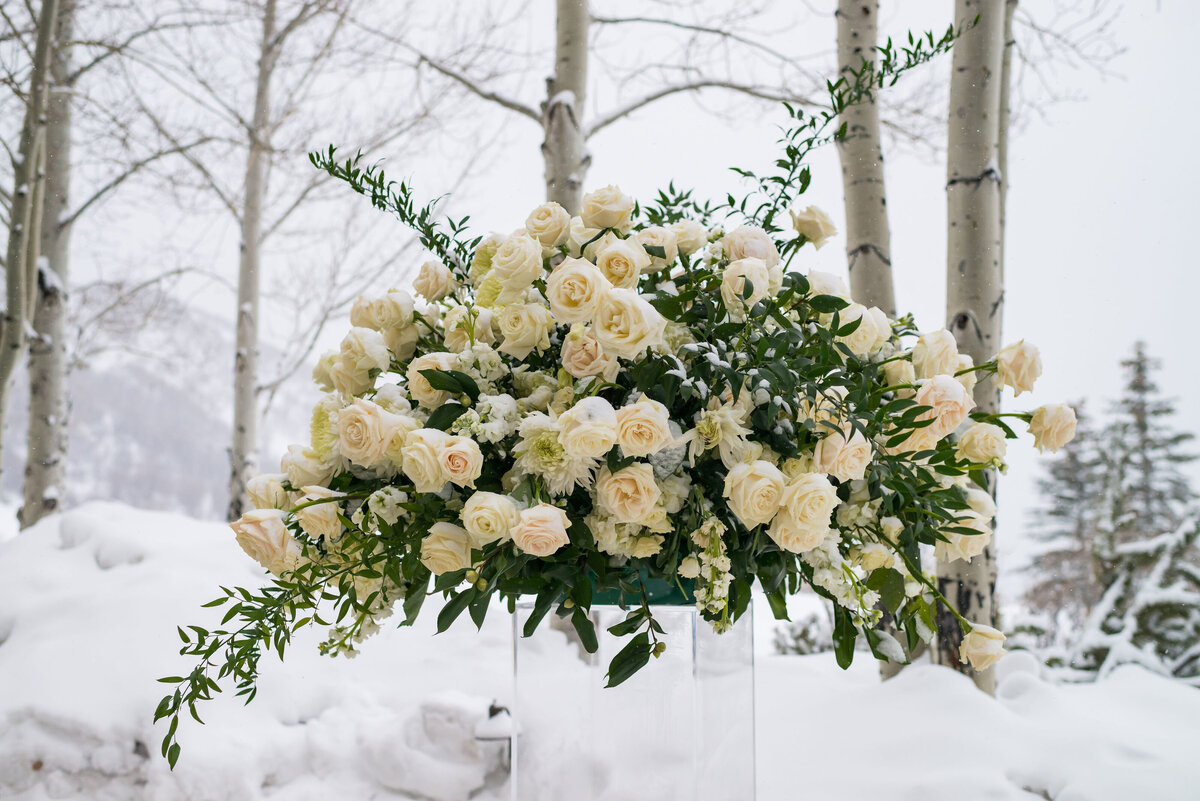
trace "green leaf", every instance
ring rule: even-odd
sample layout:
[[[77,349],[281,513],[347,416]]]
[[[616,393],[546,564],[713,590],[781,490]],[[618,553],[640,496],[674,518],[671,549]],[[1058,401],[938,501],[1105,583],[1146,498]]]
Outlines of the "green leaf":
[[[659,258],[666,259],[666,252],[664,247],[660,245],[644,245],[643,248],[649,255]]]
[[[629,643],[614,657],[609,666],[607,688],[615,687],[627,680],[639,670],[647,664],[651,655],[651,646],[648,633],[644,632],[633,637]]]
[[[621,637],[632,633],[638,629],[645,619],[645,611],[643,607],[639,607],[630,611],[625,620],[608,628],[608,631],[615,636]]]
[[[478,387],[472,378],[466,374],[459,371],[453,370],[424,369],[419,371],[428,381],[433,388],[455,394],[466,394],[471,397],[472,402],[477,401],[479,394]]]
[[[819,313],[832,313],[845,308],[849,305],[847,301],[839,297],[827,295],[816,295],[809,299],[809,306],[815,311]]]
[[[448,370],[444,372],[455,379],[462,389],[461,391],[469,396],[473,404],[477,401],[480,394],[480,390],[473,378],[466,373],[456,370]]]
[[[598,649],[598,641],[594,623],[585,611],[577,605],[572,615],[572,623],[587,653],[595,653]]]
[[[790,620],[788,613],[785,593],[781,590],[767,593],[766,596],[775,619],[780,620]]]
[[[547,585],[538,592],[534,606],[523,628],[523,636],[528,637],[533,635],[541,621],[553,606],[557,593],[557,588],[553,585]]]
[[[439,613],[437,620],[437,631],[440,633],[445,631],[461,613],[465,610],[476,594],[475,589],[468,589],[452,597]]]
[[[445,431],[461,416],[466,413],[467,408],[458,403],[447,403],[434,410],[430,415],[426,423],[427,428],[435,429]]]
[[[837,664],[844,669],[848,668],[853,660],[855,641],[858,633],[849,612],[839,605],[834,604],[834,628],[833,635]]]

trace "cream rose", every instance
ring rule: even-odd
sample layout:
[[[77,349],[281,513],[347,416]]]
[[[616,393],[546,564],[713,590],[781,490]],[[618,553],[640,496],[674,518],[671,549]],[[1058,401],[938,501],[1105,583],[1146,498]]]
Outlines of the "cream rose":
[[[337,390],[330,372],[338,360],[340,354],[336,351],[327,351],[320,357],[311,374],[314,382],[323,392],[331,392]]]
[[[501,289],[496,302],[501,305],[512,303],[523,298],[526,291],[535,280],[544,274],[542,244],[528,235],[515,235],[507,239],[497,250],[492,259],[488,279],[497,281]]]
[[[608,401],[599,397],[585,397],[558,417],[559,441],[568,456],[575,459],[588,458],[598,458],[609,452],[617,442],[617,413]]]
[[[359,371],[385,370],[390,364],[390,355],[383,336],[379,332],[360,327],[352,327],[341,343],[339,361],[343,362],[349,367]]]
[[[455,354],[447,352],[434,352],[417,357],[410,362],[406,372],[406,376],[409,392],[414,400],[422,407],[433,410],[450,401],[451,393],[445,390],[435,389],[421,371],[426,370],[446,370],[457,369],[458,359]]]
[[[721,246],[730,262],[748,258],[761,260],[769,271],[779,263],[779,253],[772,239],[762,228],[755,226],[743,225],[724,235],[721,240]]]
[[[283,512],[277,509],[258,509],[246,513],[237,521],[230,524],[238,544],[248,555],[273,574],[279,576],[295,568],[299,563],[303,550],[285,526]]]
[[[571,220],[571,215],[558,203],[552,201],[543,204],[534,209],[527,218],[525,222],[525,229],[528,234],[540,242],[544,248],[551,249],[563,244],[568,236]]]
[[[841,482],[864,478],[867,467],[871,461],[873,453],[871,444],[863,435],[861,431],[851,430],[849,426],[845,426],[839,431],[830,433],[818,443],[814,452],[814,470],[836,478]]]
[[[619,522],[640,524],[650,516],[661,496],[661,490],[654,478],[652,467],[645,463],[636,463],[611,474],[607,467],[603,468],[596,484],[596,496],[602,511]]]
[[[661,226],[648,226],[635,234],[634,240],[644,248],[650,260],[649,268],[651,271],[664,269],[674,264],[678,258],[679,250],[676,234],[669,228]],[[664,255],[660,256],[651,252],[649,248],[661,249]]]
[[[668,410],[663,404],[643,395],[634,403],[616,410],[617,430],[617,440],[625,456],[643,457],[656,453],[669,445],[673,439],[671,432]]]
[[[892,331],[886,314],[876,307],[869,308],[857,303],[852,304],[840,313],[840,322],[843,326],[856,320],[860,321],[858,327],[846,337],[838,337],[857,357],[864,358],[876,350],[889,340]]]
[[[416,345],[421,334],[420,329],[415,324],[406,327],[390,329],[384,332],[385,345],[399,361],[405,361],[411,358],[415,353]]]
[[[656,346],[662,342],[666,326],[666,320],[649,302],[631,289],[615,288],[602,299],[597,308],[594,324],[594,334],[606,353],[622,358],[630,359],[636,357],[648,348]]]
[[[503,340],[496,349],[521,361],[533,350],[543,351],[550,347],[549,332],[555,327],[554,319],[549,309],[540,303],[514,303],[503,307],[499,315],[498,324]]]
[[[943,531],[939,533],[944,539],[937,542],[935,546],[935,555],[938,560],[947,562],[959,560],[968,561],[983,553],[991,539],[992,531],[989,519],[972,510],[964,513],[951,525],[970,530],[978,533],[969,534],[957,531]]]
[[[724,494],[733,513],[748,529],[770,522],[780,508],[785,481],[783,474],[777,467],[764,460],[757,460],[752,462],[739,464],[733,467],[725,477]]]
[[[392,289],[381,295],[364,295],[357,298],[352,305],[350,319],[352,326],[361,327],[383,332],[389,329],[409,326],[413,320],[414,305],[412,297],[408,293],[401,290]]]
[[[971,510],[977,514],[985,521],[990,521],[995,518],[997,511],[994,499],[988,492],[977,487],[969,487],[965,489],[967,503]]]
[[[585,195],[582,200],[580,216],[586,227],[598,229],[612,228],[624,233],[631,228],[634,199],[624,194],[616,185],[609,185]]]
[[[613,357],[605,353],[596,337],[582,325],[575,324],[564,340],[561,350],[562,367],[572,376],[578,378],[597,376],[611,382],[619,371],[619,362]]]
[[[820,547],[832,530],[829,526],[822,527],[816,526],[803,526],[788,512],[784,510],[776,514],[767,530],[767,534],[781,549],[794,553],[803,553]]]
[[[767,296],[769,289],[769,276],[767,266],[763,260],[755,257],[749,257],[731,262],[726,268],[722,276],[721,291],[722,299],[732,318],[743,319],[746,310]],[[750,297],[744,297],[747,280],[751,285]]]
[[[685,219],[672,224],[669,228],[675,236],[679,253],[689,256],[705,247],[708,242],[708,230],[700,223],[696,221]]]
[[[569,520],[565,512],[554,506],[544,503],[521,511],[519,515],[519,521],[511,529],[511,537],[517,548],[526,553],[539,557],[548,557],[570,542],[567,532]]]
[[[431,260],[426,262],[422,265],[412,286],[416,292],[428,300],[433,301],[440,300],[453,292],[457,285],[452,272],[447,266],[438,261]]]
[[[965,635],[960,646],[960,660],[963,664],[970,662],[971,666],[977,670],[985,670],[999,660],[1006,652],[1003,646],[1006,638],[1004,634],[991,626],[977,623],[972,624],[972,630]]]
[[[566,243],[568,252],[573,257],[593,258],[596,251],[597,238],[601,233],[600,229],[590,228],[585,225],[580,217],[576,216],[571,219]],[[607,244],[608,238],[604,236],[603,241]]]
[[[437,522],[432,525],[420,545],[420,561],[435,575],[450,573],[470,567],[471,563],[471,547],[468,533],[460,527],[447,522]]]
[[[298,505],[313,501],[322,501],[298,510],[293,514],[303,530],[315,539],[324,537],[327,543],[341,537],[342,525],[338,514],[343,511],[340,501],[331,501],[325,499],[340,498],[343,494],[318,485],[302,487],[303,494]]]
[[[503,542],[510,538],[511,529],[519,522],[519,510],[510,497],[496,493],[480,491],[473,494],[466,501],[460,514],[463,525],[470,537],[472,546],[478,549],[492,542]]]
[[[318,457],[312,449],[301,445],[290,445],[281,460],[281,471],[287,476],[289,484],[294,488],[298,488],[309,485],[328,483],[334,472],[333,466]]]
[[[355,464],[365,467],[371,467],[383,460],[388,447],[396,433],[401,429],[401,421],[398,416],[387,411],[373,401],[362,399],[357,399],[337,413],[339,448],[341,454]]]
[[[831,516],[838,502],[835,489],[826,476],[818,473],[801,473],[788,482],[781,495],[781,508],[774,518],[767,533],[781,549],[794,553],[803,553],[821,545],[829,534]]]
[[[889,386],[897,386],[912,385],[916,383],[916,377],[915,370],[911,362],[907,360],[887,361],[883,367],[885,380]],[[907,387],[895,390],[897,397],[905,398],[913,396],[915,390]]]
[[[562,323],[590,322],[595,314],[596,306],[613,286],[600,269],[585,259],[569,258],[558,265],[552,272],[546,282],[546,296],[555,319]]]
[[[651,258],[637,241],[616,239],[599,249],[596,260],[596,266],[614,287],[636,288],[640,275],[651,265]]]
[[[1004,431],[998,426],[986,423],[974,423],[958,438],[957,449],[957,458],[978,464],[990,464],[995,460],[1002,460],[1006,454],[1007,444]]]
[[[809,206],[803,210],[794,210],[790,212],[794,229],[812,243],[815,248],[820,249],[831,237],[835,236],[838,232],[831,219],[825,212],[815,206]]]
[[[442,472],[446,479],[460,487],[474,487],[474,482],[481,475],[483,458],[479,445],[468,436],[448,436],[435,445]]]
[[[933,419],[934,421],[926,430],[935,443],[954,431],[968,416],[970,412],[975,406],[975,402],[962,385],[949,375],[942,374],[925,381],[914,397],[917,404],[932,407],[920,416],[918,420]]]
[[[826,295],[849,299],[851,294],[844,280],[835,274],[818,270],[810,270],[807,277],[812,295]]]
[[[1042,374],[1042,363],[1038,349],[1023,339],[1002,349],[996,357],[997,367],[997,379],[1001,385],[1012,387],[1017,397],[1025,391],[1031,391],[1037,379]]]
[[[292,506],[291,495],[283,486],[283,481],[287,479],[286,473],[260,474],[247,481],[246,492],[252,505],[257,509],[287,509]]]
[[[961,383],[968,394],[973,394],[978,378],[977,373],[970,369],[975,366],[971,356],[967,354],[959,354],[955,378]],[[965,370],[969,370],[969,372],[961,372]]]
[[[1035,439],[1035,447],[1041,452],[1055,452],[1073,439],[1076,432],[1077,419],[1073,408],[1064,404],[1052,404],[1042,406],[1035,411],[1028,429]]]
[[[948,330],[942,330],[922,334],[913,348],[911,359],[918,378],[927,379],[939,375],[953,375],[959,368],[959,354],[956,341]]]
[[[440,456],[450,438],[445,432],[434,429],[423,428],[409,432],[401,449],[401,470],[412,481],[417,492],[426,493],[439,493],[449,480],[443,468]]]

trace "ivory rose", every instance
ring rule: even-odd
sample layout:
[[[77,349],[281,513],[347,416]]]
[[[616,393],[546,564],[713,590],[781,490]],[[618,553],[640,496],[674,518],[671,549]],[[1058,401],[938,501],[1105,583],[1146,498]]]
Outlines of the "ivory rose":
[[[759,226],[743,225],[722,236],[721,245],[727,258],[732,262],[747,258],[754,258],[763,262],[768,271],[779,263],[779,254],[773,239]]]
[[[708,242],[708,230],[700,223],[696,221],[685,219],[672,224],[670,229],[675,235],[679,253],[689,256],[705,247]]]
[[[302,553],[301,548],[284,524],[284,512],[277,509],[258,509],[246,513],[237,521],[230,524],[238,544],[248,555],[273,574],[279,576],[295,568],[299,563]]]
[[[844,344],[859,358],[865,358],[889,340],[892,331],[886,314],[876,307],[869,308],[857,303],[852,304],[840,313],[840,323],[844,325],[859,320],[859,326],[847,336],[837,338]]]
[[[511,530],[519,521],[519,511],[512,499],[507,496],[491,492],[482,491],[473,493],[466,501],[460,515],[464,527],[470,537],[472,546],[478,549],[492,542],[505,541],[510,538]]]
[[[813,457],[815,470],[835,478],[842,482],[863,478],[873,455],[871,444],[859,430],[851,430],[850,425],[844,425],[840,430],[829,434],[817,444]]]
[[[962,385],[951,376],[940,374],[926,381],[917,392],[914,398],[917,404],[931,407],[930,411],[923,413],[918,419],[934,419],[933,423],[926,429],[936,443],[952,432],[964,421],[975,406],[975,402]]]
[[[1037,379],[1042,374],[1042,363],[1038,349],[1023,339],[1002,349],[996,357],[998,382],[1003,386],[1012,387],[1016,397],[1026,391],[1031,391]]]
[[[546,282],[546,296],[555,319],[561,323],[591,322],[598,304],[613,286],[598,267],[584,259],[568,258],[553,270]]]
[[[649,270],[661,270],[674,264],[678,258],[679,250],[676,234],[672,229],[661,226],[649,226],[637,232],[634,238],[644,249],[650,247],[661,248],[664,254],[660,256],[645,250],[650,260]]]
[[[401,451],[401,470],[412,481],[417,492],[424,493],[439,493],[449,480],[442,466],[441,453],[451,435],[435,429],[422,428],[409,432]]]
[[[451,294],[456,287],[456,282],[450,268],[438,261],[428,261],[421,265],[417,278],[413,281],[413,287],[416,292],[428,300],[433,301],[439,300]]]
[[[617,440],[625,456],[644,457],[657,452],[672,442],[668,410],[663,404],[643,395],[634,403],[616,410],[617,430]]]
[[[360,327],[352,327],[342,342],[338,359],[357,371],[385,370],[390,365],[390,356],[384,338],[379,332]]]
[[[722,276],[721,291],[722,299],[732,318],[744,319],[746,309],[752,307],[767,296],[769,287],[769,276],[766,263],[761,259],[754,257],[749,257],[731,262],[726,268]],[[748,280],[752,286],[749,297],[743,297]]]
[[[307,486],[302,488],[303,494],[297,505],[312,501],[323,501],[297,510],[294,515],[303,530],[315,539],[324,537],[327,543],[341,537],[342,525],[338,515],[342,510],[340,502],[324,500],[341,497],[343,493],[336,492],[321,486]]]
[[[333,466],[317,457],[311,448],[301,445],[290,445],[286,453],[281,459],[281,472],[287,475],[289,484],[294,488],[310,485],[327,483],[333,475],[334,470]]]
[[[749,529],[770,522],[780,508],[785,481],[783,473],[769,462],[761,459],[752,462],[739,464],[733,467],[725,477],[724,494],[734,515]]]
[[[599,302],[594,323],[594,334],[606,353],[622,358],[631,359],[662,342],[666,326],[666,320],[647,300],[632,290],[623,288],[614,288]]]
[[[965,489],[967,502],[971,510],[977,514],[985,521],[991,521],[996,517],[997,509],[994,500],[990,494],[986,491],[977,487],[969,487]]]
[[[826,213],[816,206],[809,206],[802,210],[794,210],[790,212],[794,229],[812,243],[816,249],[820,249],[831,237],[835,236],[838,232],[831,219]]]
[[[978,464],[990,464],[996,460],[1002,460],[1006,454],[1007,443],[1004,430],[994,424],[984,423],[974,423],[959,437],[957,445],[957,457]]]
[[[917,379],[914,367],[910,361],[902,359],[890,361],[883,365],[884,377],[888,386],[899,386],[915,384]],[[897,397],[905,398],[910,397],[914,394],[914,390],[909,388],[895,390]]]
[[[339,452],[353,463],[365,467],[371,467],[383,460],[393,438],[402,428],[400,417],[385,410],[373,401],[360,398],[337,412],[339,446]]]
[[[637,286],[640,275],[651,265],[650,257],[637,241],[616,239],[603,247],[597,252],[596,267],[612,285],[618,287],[633,288]]]
[[[1005,635],[991,626],[977,623],[972,624],[972,630],[965,635],[960,646],[960,660],[963,664],[970,662],[971,666],[977,670],[984,670],[991,666],[1003,656],[1006,652],[1003,646]]]
[[[824,474],[810,472],[797,474],[784,488],[781,497],[781,508],[772,521],[768,534],[780,548],[793,553],[803,553],[819,546],[829,534],[831,517],[838,502],[835,489]]]
[[[416,325],[411,325],[406,327],[389,329],[384,332],[385,345],[398,360],[403,361],[410,359],[414,355],[417,343],[420,337],[420,328]]]
[[[618,418],[616,412],[607,400],[594,396],[582,398],[558,418],[560,429],[559,440],[568,456],[576,459],[585,458],[596,459],[609,452],[616,443]]]
[[[549,333],[554,327],[554,320],[548,308],[540,303],[514,303],[503,307],[499,315],[498,324],[503,340],[496,350],[512,356],[518,360],[523,359],[533,350],[542,351],[550,347]]]
[[[612,228],[622,232],[628,231],[632,224],[632,213],[635,203],[633,199],[623,193],[616,185],[609,185],[583,196],[579,215],[587,227],[598,229]]]
[[[1073,408],[1064,404],[1052,404],[1039,407],[1034,413],[1028,429],[1035,439],[1034,444],[1040,452],[1055,452],[1073,439],[1076,432],[1077,419]]]
[[[450,398],[450,391],[435,389],[421,371],[426,370],[449,370],[457,368],[458,360],[455,354],[447,352],[434,352],[417,357],[410,362],[406,374],[409,392],[414,400],[422,407],[433,410],[446,403]]]
[[[561,350],[562,367],[572,376],[578,378],[597,376],[612,382],[619,370],[619,363],[617,359],[605,353],[597,338],[582,325],[575,324],[564,340]]]
[[[929,379],[939,375],[953,375],[959,368],[959,355],[956,342],[953,336],[948,330],[941,330],[922,334],[912,349],[912,364],[919,379]]]
[[[517,548],[526,553],[539,557],[548,557],[570,542],[567,530],[570,521],[564,511],[552,505],[542,503],[520,512],[518,522],[511,529],[511,537]]]
[[[596,483],[596,494],[602,511],[622,523],[641,523],[649,517],[661,496],[661,490],[655,480],[651,466],[645,463],[636,463],[611,474],[607,467],[603,468]]]
[[[961,383],[968,394],[972,394],[976,386],[978,379],[977,373],[973,370],[974,364],[972,357],[969,355],[960,353],[958,359],[955,372],[955,378]]]
[[[469,568],[471,564],[471,547],[469,537],[466,531],[460,527],[450,523],[442,521],[433,524],[421,542],[420,551],[420,560],[435,576]]]
[[[969,534],[956,531],[942,531],[943,541],[939,540],[935,546],[935,556],[940,561],[952,561],[961,560],[969,562],[973,558],[983,553],[991,538],[992,533],[990,520],[973,511],[961,512],[952,526],[972,530],[977,533]]]
[[[260,474],[250,479],[246,485],[246,492],[252,505],[257,509],[287,509],[292,506],[291,495],[283,486],[283,482],[287,477],[284,473],[276,474]]]
[[[528,234],[540,242],[544,248],[554,248],[562,244],[566,241],[571,221],[571,215],[559,203],[551,201],[543,204],[534,209],[527,218],[525,222],[525,229]]]
[[[542,244],[528,235],[516,235],[510,237],[501,244],[492,258],[488,280],[494,280],[499,283],[500,291],[496,303],[502,305],[509,304],[522,299],[533,282],[544,274]]]
[[[460,487],[474,487],[474,482],[481,475],[483,458],[479,445],[471,437],[461,436],[448,436],[436,443],[435,447],[443,475],[450,482]]]
[[[364,295],[357,298],[351,308],[350,320],[352,325],[382,332],[395,328],[401,328],[409,325],[413,322],[414,305],[412,297],[402,290],[392,289],[380,295]]]
[[[826,295],[850,299],[850,291],[843,279],[833,273],[817,270],[810,270],[806,277],[810,286],[810,290],[813,295]]]

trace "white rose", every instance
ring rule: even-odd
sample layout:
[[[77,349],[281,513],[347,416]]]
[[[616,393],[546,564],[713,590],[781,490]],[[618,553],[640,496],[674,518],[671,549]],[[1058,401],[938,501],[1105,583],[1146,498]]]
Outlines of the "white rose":
[[[761,228],[756,226],[743,225],[726,234],[720,241],[726,257],[732,262],[747,258],[753,258],[762,261],[768,270],[776,266],[780,258],[776,245],[769,235]]]
[[[350,320],[352,325],[383,332],[389,329],[405,327],[412,323],[414,307],[412,296],[401,290],[392,289],[381,295],[364,295],[357,298],[352,305]]]
[[[960,661],[965,664],[969,661],[973,668],[977,670],[985,670],[1001,658],[1006,652],[1003,646],[1005,635],[993,627],[982,624],[976,623],[972,625],[972,630],[965,635],[960,646]]]
[[[628,231],[632,223],[633,199],[621,192],[619,188],[612,184],[585,195],[582,200],[580,216],[584,224],[588,227],[598,229],[612,228],[624,232]]]
[[[974,423],[959,437],[956,452],[958,458],[977,464],[990,464],[995,460],[1003,460],[1006,453],[1007,444],[1004,431],[998,426],[986,423]]]
[[[635,402],[616,411],[617,431],[617,440],[625,456],[643,457],[656,453],[671,444],[673,440],[667,408],[661,403],[643,395]]]
[[[528,234],[539,241],[545,248],[552,249],[564,243],[567,238],[571,221],[571,215],[558,203],[552,201],[540,205],[530,213],[525,222],[525,229]]]
[[[650,266],[652,270],[659,270],[673,265],[678,257],[679,249],[675,231],[661,226],[650,226],[638,232],[634,238],[644,248],[652,247],[662,249],[664,255],[660,256],[645,250],[650,259]]]
[[[572,458],[598,458],[609,452],[617,440],[617,413],[608,401],[599,397],[587,397],[576,402],[574,406],[558,417],[558,423],[560,427],[559,440],[568,456]]]
[[[826,295],[838,297],[845,299],[850,299],[850,292],[844,280],[832,273],[818,270],[810,270],[807,277],[812,295]]]
[[[510,538],[511,530],[519,521],[519,512],[516,505],[511,498],[497,493],[480,491],[473,494],[466,501],[461,512],[462,522],[471,539],[472,546],[478,549],[492,542],[503,542]]]
[[[763,260],[753,257],[732,261],[726,268],[722,276],[721,291],[722,299],[732,318],[743,319],[746,310],[767,296],[769,289],[769,276],[767,266]],[[752,285],[750,297],[743,297],[747,280]]]
[[[994,500],[990,494],[986,491],[977,487],[969,487],[965,489],[967,502],[971,510],[977,514],[986,521],[991,521],[996,517],[997,509]]]
[[[555,323],[550,311],[547,307],[539,303],[514,303],[503,307],[499,315],[498,324],[503,340],[496,349],[519,360],[523,359],[533,350],[543,351],[550,347],[549,332],[554,329]]]
[[[794,229],[815,246],[819,250],[831,237],[835,236],[838,232],[831,219],[824,211],[814,206],[809,206],[801,211],[794,210],[790,212]]]
[[[764,460],[735,465],[727,474],[724,486],[724,494],[733,513],[748,529],[769,522],[776,514],[780,508],[785,481],[783,474],[777,467]]]
[[[312,376],[314,383],[324,392],[334,392],[338,387],[334,384],[331,372],[333,366],[337,363],[339,356],[338,351],[328,351],[322,355],[313,369]]]
[[[631,359],[662,342],[667,320],[645,299],[631,289],[615,288],[603,298],[597,308],[594,324],[594,334],[606,353],[622,358]]]
[[[654,478],[652,466],[645,463],[636,463],[611,474],[607,467],[603,468],[596,484],[597,500],[602,511],[619,522],[640,524],[650,516],[661,496],[661,490]]]
[[[469,437],[463,436],[448,436],[436,443],[435,447],[443,475],[452,483],[460,487],[474,487],[474,482],[481,475],[483,458],[479,444]]]
[[[870,542],[863,544],[859,550],[858,562],[865,571],[870,572],[885,567],[889,568],[894,566],[896,562],[896,553],[883,543]]]
[[[991,539],[992,532],[989,518],[985,518],[975,511],[964,512],[952,525],[957,528],[964,528],[976,532],[970,534],[954,531],[940,531],[941,539],[935,544],[935,556],[939,561],[948,562],[959,560],[968,561],[983,553]]]
[[[578,378],[597,376],[611,382],[616,376],[619,370],[619,363],[617,359],[605,353],[599,342],[591,332],[581,325],[576,324],[564,340],[561,350],[562,367],[573,377]]]
[[[598,241],[597,237],[602,233],[600,229],[590,228],[585,225],[580,217],[576,216],[571,219],[566,243],[568,252],[573,257],[593,258],[597,248],[597,242],[602,240],[606,245],[609,240],[607,236]]]
[[[320,459],[311,449],[301,445],[290,445],[286,453],[281,459],[281,472],[287,475],[288,481],[292,487],[297,488],[310,485],[327,483],[332,477],[334,470],[333,466]]]
[[[846,426],[840,431],[832,432],[818,443],[814,452],[814,467],[816,471],[835,477],[841,482],[864,478],[867,467],[870,463],[873,453],[870,443],[858,429],[849,434],[850,427]]]
[[[517,235],[508,238],[497,250],[491,261],[491,270],[487,277],[498,281],[501,289],[497,302],[502,305],[512,303],[523,298],[526,291],[536,279],[542,277],[544,273],[542,249],[541,243],[527,235]]]
[[[883,367],[885,380],[888,386],[895,386],[902,387],[915,384],[917,380],[914,367],[910,361],[906,360],[887,361]],[[910,397],[914,394],[914,390],[907,387],[902,389],[895,390],[897,397],[905,398]]]
[[[821,545],[829,534],[831,515],[838,502],[835,489],[826,476],[818,473],[801,473],[787,483],[781,496],[781,508],[772,521],[767,533],[781,549],[794,553],[804,553]]]
[[[543,503],[521,511],[518,523],[511,528],[511,536],[515,545],[522,551],[538,557],[548,557],[570,542],[566,529],[569,525],[569,519],[564,511],[551,505]]]
[[[248,555],[277,577],[296,568],[303,551],[284,524],[284,513],[276,509],[258,509],[247,513],[230,525],[236,536],[237,543]]]
[[[442,431],[427,428],[413,431],[409,433],[401,450],[401,470],[412,481],[417,492],[426,493],[439,493],[449,480],[444,471],[440,456],[450,435]]]
[[[472,336],[475,343],[492,344],[496,338],[492,325],[493,313],[489,308],[479,307],[453,306],[446,313],[443,318],[444,343],[449,351],[460,353],[472,346]]]
[[[369,371],[357,368],[351,360],[339,356],[330,367],[328,374],[333,388],[336,392],[344,397],[352,397],[360,395],[368,391],[374,386],[374,382]]]
[[[675,235],[679,254],[690,255],[705,247],[708,242],[708,230],[700,223],[694,220],[684,219],[671,225],[670,229]]]
[[[390,363],[390,355],[382,334],[376,331],[360,327],[353,327],[342,341],[340,351],[339,359],[355,369],[365,371],[376,369],[385,371]]]
[[[297,521],[305,532],[315,539],[324,537],[327,543],[340,537],[343,528],[338,514],[343,511],[339,502],[323,500],[333,498],[340,498],[343,494],[318,485],[302,487],[303,495],[297,503],[301,504],[312,501],[323,501],[298,510],[294,514]]]
[[[613,286],[596,265],[584,259],[569,258],[560,263],[552,272],[546,282],[546,296],[555,319],[562,323],[590,322],[600,301]]]
[[[1049,451],[1055,452],[1073,439],[1076,432],[1077,419],[1074,409],[1064,404],[1052,404],[1042,406],[1035,411],[1029,426],[1029,432],[1035,436],[1035,447],[1041,452]]]
[[[440,262],[432,260],[422,264],[417,277],[414,281],[413,287],[416,292],[428,300],[433,301],[439,300],[451,294],[456,287],[456,282],[450,269]]]
[[[978,378],[976,373],[971,368],[975,367],[972,357],[967,354],[959,354],[958,363],[956,366],[955,377],[963,386],[968,394],[972,394],[976,386]],[[961,372],[965,370],[972,370],[969,372]]]
[[[917,392],[914,399],[918,405],[928,406],[932,409],[919,416],[917,420],[934,419],[933,423],[926,428],[927,435],[935,443],[954,431],[968,416],[970,412],[975,406],[975,402],[962,385],[951,376],[944,374],[940,374],[926,381]]]
[[[419,326],[411,325],[406,327],[389,329],[384,332],[385,345],[399,361],[406,361],[414,355],[421,332]]]
[[[1031,391],[1037,379],[1042,374],[1042,363],[1038,349],[1023,339],[1002,349],[996,357],[997,367],[997,379],[1002,386],[1013,387],[1016,397],[1026,391]]]
[[[912,350],[911,361],[919,379],[928,379],[940,375],[953,375],[959,368],[959,354],[956,341],[948,330],[943,329],[921,335]]]
[[[434,389],[427,377],[422,374],[421,370],[449,370],[458,368],[458,360],[455,354],[446,352],[432,352],[411,360],[407,369],[406,376],[409,392],[414,400],[422,407],[432,410],[438,408],[450,400],[451,395],[450,391]]]
[[[357,399],[337,413],[339,445],[339,452],[352,462],[364,467],[370,467],[383,460],[388,447],[396,433],[401,429],[401,422],[398,416],[387,411],[371,400]]]
[[[597,267],[613,286],[631,288],[636,287],[640,276],[651,264],[650,256],[637,241],[616,239],[602,247],[598,252],[596,262]]]
[[[847,336],[837,338],[842,342],[858,357],[865,358],[888,341],[891,335],[891,328],[886,314],[876,307],[869,308],[857,303],[852,304],[840,313],[840,323],[844,325],[859,319],[860,323],[857,328]]]
[[[464,569],[471,566],[471,546],[467,532],[460,527],[447,522],[437,522],[432,525],[420,545],[420,560],[435,576]]]
[[[292,505],[292,496],[283,486],[283,481],[287,479],[286,473],[260,474],[247,481],[246,492],[253,506],[257,509],[289,509]]]

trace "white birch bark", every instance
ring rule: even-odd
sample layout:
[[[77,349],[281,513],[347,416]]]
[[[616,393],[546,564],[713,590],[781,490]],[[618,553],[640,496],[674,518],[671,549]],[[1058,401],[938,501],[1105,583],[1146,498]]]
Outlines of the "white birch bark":
[[[874,99],[851,105],[839,118],[847,127],[846,137],[838,142],[844,189],[846,246],[851,292],[855,300],[868,306],[877,306],[893,318],[896,313],[890,252],[890,233],[887,209],[878,105]],[[840,73],[852,82],[851,71],[859,71],[864,59],[873,63],[877,36],[878,0],[839,0],[836,13],[838,58]]]
[[[28,357],[29,387],[27,445],[23,504],[18,516],[22,527],[28,527],[59,508],[64,488],[68,435],[69,406],[66,322],[69,269],[70,223],[66,221],[70,190],[72,114],[70,93],[71,61],[70,42],[74,35],[76,0],[59,0],[54,50],[50,66],[50,84],[46,107],[45,195],[42,203],[41,250],[43,260],[35,282],[35,301]]]
[[[978,23],[960,38],[953,50],[947,158],[948,243],[947,304],[948,326],[958,341],[960,351],[970,355],[978,365],[990,359],[1000,347],[1003,304],[1003,277],[1001,257],[1001,175],[999,171],[1001,73],[1004,47],[1005,4],[991,0],[956,0],[955,20],[968,22],[978,16]],[[968,562],[938,563],[938,588],[966,619],[989,625],[993,619],[994,599],[993,572],[995,537],[984,554]],[[944,611],[939,614],[939,634],[933,660],[971,675],[981,690],[994,692],[993,670],[975,671],[959,662],[960,629],[954,618]],[[974,397],[981,411],[996,411],[999,405],[999,389],[991,377],[979,380]],[[989,490],[995,494],[995,472],[989,474]]]
[[[270,85],[276,59],[275,24],[276,0],[266,0],[263,10],[263,26],[253,112],[245,170],[244,198],[241,211],[240,250],[236,321],[236,348],[234,378],[234,409],[228,520],[237,520],[248,506],[244,486],[256,468],[257,452],[258,334],[262,208],[265,189],[265,172],[269,149],[270,107]]]
[[[3,443],[3,427],[15,369],[25,351],[30,312],[30,287],[35,281],[40,242],[44,172],[46,101],[58,0],[44,0],[40,11],[27,106],[14,171],[14,184],[5,261],[6,281],[6,305],[3,328],[0,332],[0,447]]]
[[[543,151],[547,199],[557,202],[573,215],[578,214],[582,196],[583,183],[590,160],[587,154],[583,125],[587,81],[590,14],[586,0],[556,0],[556,36],[554,76],[548,82],[548,96],[542,108],[544,133]]]

